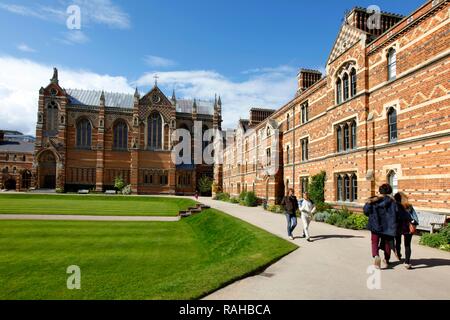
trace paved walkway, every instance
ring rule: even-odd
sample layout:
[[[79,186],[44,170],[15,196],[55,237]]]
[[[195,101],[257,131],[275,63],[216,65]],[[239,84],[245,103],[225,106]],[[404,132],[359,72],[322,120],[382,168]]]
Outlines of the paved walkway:
[[[149,216],[98,216],[76,215],[38,215],[4,214],[0,214],[0,220],[41,220],[64,221],[122,221],[145,222],[153,221],[174,222],[179,221],[181,217],[171,217]]]
[[[263,273],[234,283],[210,295],[206,299],[240,300],[289,299],[450,299],[450,253],[418,245],[418,237],[414,237],[413,242],[412,255],[414,270],[407,270],[393,258],[394,266],[390,269],[381,271],[381,290],[371,290],[367,289],[367,269],[372,263],[370,248],[370,235],[368,231],[357,231],[338,228],[327,224],[312,222],[310,229],[314,242],[309,243],[304,239],[293,240],[300,248],[271,266]],[[250,223],[286,239],[286,223],[285,216],[266,212],[260,208],[248,208],[237,205],[201,198],[199,201]],[[301,221],[293,235],[300,235]]]

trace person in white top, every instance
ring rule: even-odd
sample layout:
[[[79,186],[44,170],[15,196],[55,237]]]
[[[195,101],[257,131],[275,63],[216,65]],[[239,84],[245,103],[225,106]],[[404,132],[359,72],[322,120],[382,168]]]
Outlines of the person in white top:
[[[309,226],[314,214],[316,210],[315,206],[314,205],[310,199],[308,193],[304,193],[303,200],[302,198],[301,203],[299,207],[299,210],[301,214],[301,218],[303,226],[303,234],[302,238],[306,238],[308,242],[311,242],[309,231]]]

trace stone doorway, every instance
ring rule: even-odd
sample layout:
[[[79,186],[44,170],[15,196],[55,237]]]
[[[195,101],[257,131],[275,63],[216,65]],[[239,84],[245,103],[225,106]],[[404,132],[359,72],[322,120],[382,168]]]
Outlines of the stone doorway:
[[[45,151],[47,152],[42,153],[39,159],[38,179],[39,183],[39,189],[56,189],[56,158],[54,154],[50,151]]]

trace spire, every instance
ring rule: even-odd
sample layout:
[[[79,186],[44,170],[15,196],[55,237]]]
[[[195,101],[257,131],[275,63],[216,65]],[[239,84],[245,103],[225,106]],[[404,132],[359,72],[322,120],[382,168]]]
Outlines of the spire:
[[[51,80],[50,79],[51,83],[53,83],[58,84],[59,80],[58,79],[58,72],[57,68],[53,68],[53,76]]]
[[[104,106],[105,104],[105,95],[103,90],[102,90],[100,98],[100,104]]]
[[[176,98],[175,89],[173,89],[172,97],[172,101],[175,102],[176,102]]]
[[[197,102],[195,98],[194,100],[192,109],[192,113],[197,113]]]
[[[217,94],[215,94],[214,104],[214,108],[217,108],[218,103],[217,98]]]
[[[221,97],[219,94],[218,102],[218,106],[221,107],[222,105]]]
[[[135,98],[139,99],[140,97],[140,95],[137,87],[136,87],[134,95]]]
[[[157,87],[157,82],[159,77],[156,73],[154,76],[155,82],[154,87]]]

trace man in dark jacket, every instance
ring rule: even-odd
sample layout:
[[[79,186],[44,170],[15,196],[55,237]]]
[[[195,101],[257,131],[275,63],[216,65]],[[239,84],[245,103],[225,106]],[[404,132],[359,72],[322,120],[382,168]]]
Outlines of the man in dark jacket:
[[[293,236],[293,232],[297,225],[297,220],[296,213],[298,209],[298,201],[296,197],[293,189],[289,189],[288,194],[288,195],[283,198],[281,204],[284,208],[285,213],[287,221],[287,230],[289,239],[294,240]]]
[[[369,217],[368,228],[371,232],[372,255],[374,259],[374,265],[378,268],[380,268],[381,262],[379,255],[379,248],[381,247],[384,252],[384,268],[388,268],[390,258],[391,248],[393,248],[394,238],[396,234],[398,219],[398,207],[394,198],[391,196],[392,192],[392,187],[388,184],[384,184],[379,188],[380,196],[370,198],[364,207],[364,214]]]

